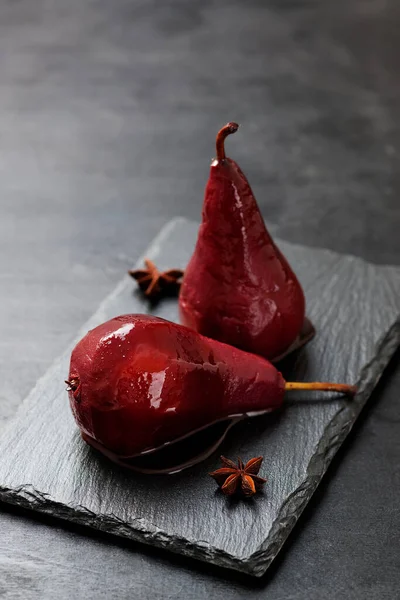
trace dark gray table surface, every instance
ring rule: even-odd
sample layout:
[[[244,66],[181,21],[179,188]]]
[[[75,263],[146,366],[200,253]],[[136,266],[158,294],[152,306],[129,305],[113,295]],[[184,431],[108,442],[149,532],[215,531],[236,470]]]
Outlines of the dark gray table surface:
[[[397,0],[316,0],[200,1],[78,0],[12,0],[0,2],[0,374],[0,431],[28,392],[166,221],[177,214],[198,219],[216,129],[229,119],[239,120],[243,128],[228,143],[229,154],[236,158],[248,176],[273,233],[290,241],[348,252],[378,263],[400,264],[400,164],[400,37],[400,6]],[[400,506],[393,489],[400,486],[399,396],[400,360],[399,352],[294,532],[286,548],[264,579],[257,581],[132,544],[102,538],[84,530],[2,508],[0,514],[0,597],[9,599],[86,598],[227,598],[391,600],[399,595],[400,543]]]

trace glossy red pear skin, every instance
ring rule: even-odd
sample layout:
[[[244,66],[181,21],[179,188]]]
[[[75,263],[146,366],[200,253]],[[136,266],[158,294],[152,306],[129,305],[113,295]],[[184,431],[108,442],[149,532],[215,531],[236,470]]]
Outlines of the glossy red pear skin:
[[[215,160],[212,164],[203,207],[202,221],[194,253],[186,269],[180,293],[179,305],[182,323],[202,334],[245,350],[273,359],[283,353],[295,340],[299,334],[305,318],[305,301],[302,289],[287,261],[274,243],[266,228],[248,181],[234,160],[227,158],[222,161]]]
[[[131,456],[175,440],[197,429],[232,415],[278,408],[283,400],[285,383],[280,373],[266,360],[204,337],[187,328],[156,317],[144,315],[124,315],[111,320],[90,331],[72,351],[69,380],[79,378],[80,386],[75,392],[69,391],[71,408],[80,429],[108,449],[120,456]]]

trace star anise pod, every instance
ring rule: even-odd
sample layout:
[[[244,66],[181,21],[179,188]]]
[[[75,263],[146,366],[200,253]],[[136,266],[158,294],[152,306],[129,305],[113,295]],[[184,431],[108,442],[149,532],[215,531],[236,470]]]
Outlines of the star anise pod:
[[[149,299],[154,299],[159,296],[164,292],[170,292],[179,289],[181,279],[184,273],[182,270],[177,269],[173,269],[162,272],[159,271],[153,261],[146,259],[144,261],[146,269],[132,270],[128,271],[131,276],[136,280],[140,288]]]
[[[266,483],[267,479],[257,476],[263,460],[262,456],[250,459],[245,465],[239,457],[237,464],[221,455],[220,459],[224,466],[210,474],[217,482],[221,487],[221,491],[226,495],[232,495],[240,491],[246,497],[253,496]]]

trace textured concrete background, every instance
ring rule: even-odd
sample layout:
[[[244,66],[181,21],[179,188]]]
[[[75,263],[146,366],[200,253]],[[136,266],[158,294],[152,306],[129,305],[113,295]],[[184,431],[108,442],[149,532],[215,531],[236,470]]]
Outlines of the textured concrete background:
[[[53,0],[4,0],[0,5],[0,368],[0,412],[3,425],[34,384],[167,220],[178,214],[198,219],[216,130],[228,120],[239,120],[243,128],[227,143],[228,154],[235,158],[248,176],[273,233],[288,240],[356,254],[375,262],[400,264],[399,224],[400,90],[400,6],[396,0],[275,0],[225,1]],[[399,504],[388,491],[399,481],[400,446],[398,441],[400,369],[398,357],[370,407],[296,531],[287,550],[268,579],[257,583],[138,547],[126,547],[18,516],[5,509],[0,515],[0,596],[7,598],[175,598],[231,597],[392,599],[397,596],[400,564]]]

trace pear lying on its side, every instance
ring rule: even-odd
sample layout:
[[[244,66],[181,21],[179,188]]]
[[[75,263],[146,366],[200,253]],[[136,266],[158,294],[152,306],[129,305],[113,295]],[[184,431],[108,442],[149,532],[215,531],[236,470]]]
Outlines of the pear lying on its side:
[[[93,440],[119,457],[129,457],[158,448],[214,423],[233,416],[275,409],[283,402],[285,383],[280,373],[266,360],[213,340],[208,339],[185,327],[149,315],[127,315],[115,318],[91,330],[77,345],[72,353],[68,382],[71,407],[76,420],[87,441]]]

